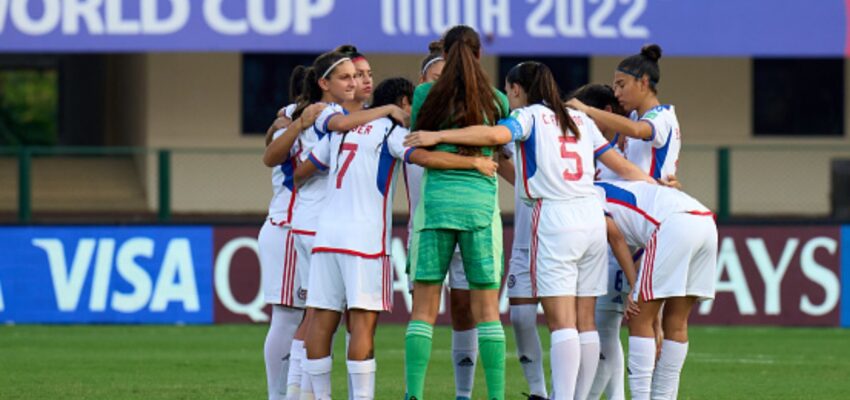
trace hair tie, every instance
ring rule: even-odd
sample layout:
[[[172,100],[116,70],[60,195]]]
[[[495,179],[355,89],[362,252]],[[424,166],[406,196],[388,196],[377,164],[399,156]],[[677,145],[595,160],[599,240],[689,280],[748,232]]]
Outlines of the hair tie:
[[[329,74],[330,74],[332,70],[340,64],[346,61],[351,61],[351,59],[347,57],[343,57],[338,60],[334,63],[321,75],[320,79],[326,79]]]

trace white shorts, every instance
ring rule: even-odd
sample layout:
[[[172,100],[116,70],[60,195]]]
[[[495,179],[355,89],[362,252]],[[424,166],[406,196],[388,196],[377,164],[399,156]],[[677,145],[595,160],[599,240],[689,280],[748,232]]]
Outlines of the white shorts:
[[[296,266],[296,253],[293,235],[290,228],[275,224],[268,220],[264,224],[258,236],[259,257],[262,275],[262,284],[265,302],[271,304],[278,304],[291,307],[304,308],[304,300],[299,300],[295,285],[299,280],[298,270]]]
[[[444,285],[452,289],[463,290],[469,290],[469,283],[465,275],[462,258],[459,248],[456,248],[451,260],[446,281]],[[412,293],[413,287],[413,281],[412,277],[408,272],[408,288]]]
[[[607,274],[607,235],[603,209],[599,200],[595,198],[583,198],[569,201],[536,201],[532,216],[532,230],[529,263],[532,297],[576,296],[591,297],[606,294]]]
[[[509,272],[506,283],[509,298],[532,298],[532,292],[529,265],[529,248],[513,248],[511,251],[511,258],[509,262]]]
[[[608,272],[607,293],[601,296],[597,299],[597,309],[602,310],[615,311],[623,313],[625,308],[625,300],[630,290],[630,286],[620,266],[609,245],[608,250]],[[636,253],[638,260],[643,252],[641,249],[640,253]],[[633,259],[638,266],[638,261]]]
[[[389,256],[384,256],[377,258],[366,258],[347,254],[322,252],[313,254],[311,261],[311,272],[309,290],[308,307],[342,312],[347,309],[359,309],[373,311],[391,311],[392,307],[393,283],[392,269]]]
[[[297,303],[301,307],[306,307],[311,268],[311,257],[315,235],[295,233],[293,233],[294,242],[296,251],[296,261],[297,279],[295,283]]]
[[[714,299],[715,289],[715,275],[718,237],[715,223],[711,215],[696,215],[685,213],[672,214],[664,220],[646,245],[644,259],[636,283],[638,288],[634,292],[636,302],[639,297],[644,301],[674,297],[695,296],[702,300]]]

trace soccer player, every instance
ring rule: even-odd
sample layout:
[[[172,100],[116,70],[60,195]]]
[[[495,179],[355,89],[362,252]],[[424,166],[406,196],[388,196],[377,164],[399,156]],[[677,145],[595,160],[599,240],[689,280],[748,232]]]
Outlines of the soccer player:
[[[450,290],[450,306],[452,329],[452,357],[455,381],[456,400],[467,400],[471,398],[474,384],[475,370],[478,356],[477,333],[470,309],[470,300],[469,285],[463,270],[463,263],[459,248],[456,247],[450,262],[448,277],[448,286]],[[404,164],[404,182],[407,190],[409,215],[408,230],[409,244],[412,239],[413,223],[419,202],[424,167],[414,164]],[[420,83],[434,82],[438,79],[445,64],[443,57],[442,41],[435,41],[429,44],[429,50],[430,54],[423,59],[420,74]],[[408,275],[411,292],[413,289],[413,278],[409,271],[410,261],[408,257]]]
[[[447,153],[433,153],[403,146],[402,142],[408,131],[396,119],[382,117],[342,134],[326,135],[312,150],[307,158],[310,162],[301,165],[295,173],[296,182],[302,182],[317,170],[329,171],[325,210],[320,217],[312,258],[308,305],[315,313],[309,331],[305,369],[310,375],[316,399],[331,399],[331,340],[344,310],[348,309],[352,334],[347,365],[352,384],[353,399],[374,398],[374,378],[376,369],[373,338],[379,311],[390,311],[392,303],[392,272],[389,259],[389,244],[392,224],[391,201],[394,192],[396,176],[400,162],[407,161],[421,163],[430,168],[480,168],[491,176],[496,164],[484,158],[475,159]],[[409,109],[414,86],[404,78],[394,78],[382,82],[375,91],[374,109],[393,104]]]
[[[534,203],[529,259],[531,298],[540,298],[552,336],[552,369],[555,399],[585,398],[587,393],[576,393],[576,382],[581,364],[585,364],[591,381],[599,355],[598,347],[582,356],[576,320],[578,311],[587,306],[592,321],[595,296],[605,293],[606,228],[601,204],[595,196],[593,159],[597,158],[627,179],[653,180],[615,152],[609,152],[610,146],[590,119],[582,113],[569,114],[561,102],[557,86],[548,67],[536,62],[524,62],[512,68],[507,75],[505,87],[512,110],[511,116],[494,127],[482,125],[438,132],[418,132],[408,137],[404,144],[427,146],[444,143],[472,146],[482,146],[504,144],[512,140],[517,142],[520,158],[516,164],[516,175],[522,177],[523,201]]]
[[[676,173],[681,145],[681,133],[674,106],[661,104],[657,96],[657,86],[660,81],[660,70],[658,62],[661,57],[661,48],[657,45],[652,44],[643,47],[640,53],[629,57],[621,61],[614,74],[614,89],[616,97],[625,110],[630,113],[630,119],[615,113],[587,105],[575,98],[568,101],[569,106],[586,113],[598,124],[607,126],[612,130],[628,137],[624,150],[626,158],[654,178],[659,179]]]
[[[629,354],[628,361],[630,390],[633,399],[674,399],[678,390],[679,377],[688,351],[687,319],[696,302],[714,298],[714,282],[717,253],[717,232],[712,213],[697,200],[678,190],[635,182],[610,181],[597,183],[607,202],[607,212],[612,225],[622,232],[623,239],[629,246],[646,248],[643,263],[636,284],[632,289],[631,299],[638,303],[641,312],[630,320]],[[665,337],[657,363],[656,358],[654,319],[663,306],[662,321]]]
[[[425,375],[430,358],[434,322],[437,316],[442,287],[455,248],[459,243],[465,272],[471,291],[471,307],[477,330],[479,347],[490,399],[504,399],[504,383],[505,339],[498,312],[498,297],[502,268],[501,222],[497,200],[497,181],[495,177],[487,177],[461,170],[428,170],[424,173],[421,189],[421,197],[415,216],[410,255],[411,271],[414,276],[413,312],[406,336],[405,357],[407,394],[409,398],[423,399]],[[417,129],[435,129],[483,124],[494,124],[508,113],[507,99],[491,86],[479,62],[481,46],[478,33],[468,26],[455,26],[443,36],[445,66],[437,82],[421,84],[414,93],[412,124]],[[436,149],[467,155],[492,156],[493,148],[448,146],[443,144]]]
[[[319,56],[307,73],[304,80],[304,89],[294,115],[300,115],[300,111],[312,103],[321,102],[328,104],[310,129],[302,132],[299,139],[301,149],[300,162],[305,161],[309,152],[325,135],[335,131],[347,131],[359,125],[378,118],[391,115],[398,119],[404,119],[408,116],[398,106],[390,105],[349,114],[340,104],[353,101],[357,87],[355,78],[356,70],[350,58],[340,52],[330,52]],[[292,230],[296,252],[296,268],[299,272],[298,297],[307,300],[308,291],[310,258],[319,215],[321,214],[325,195],[327,174],[320,173],[313,176],[299,187],[292,218]],[[313,314],[309,309],[297,332],[290,351],[290,366],[287,395],[287,399],[298,399],[302,391],[310,394],[309,375],[301,374],[300,363],[305,357],[304,340]]]

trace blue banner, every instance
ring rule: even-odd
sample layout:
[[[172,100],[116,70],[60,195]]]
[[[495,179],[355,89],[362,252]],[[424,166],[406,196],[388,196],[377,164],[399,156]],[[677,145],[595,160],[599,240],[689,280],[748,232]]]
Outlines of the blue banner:
[[[821,56],[844,57],[847,53],[848,15],[847,0],[712,0],[708,1],[666,0],[364,0],[353,1],[307,0],[0,0],[0,52],[226,51],[323,52],[343,43],[354,43],[367,52],[424,53],[428,42],[440,36],[450,26],[462,23],[476,27],[485,37],[485,52],[498,54],[619,55],[635,53],[644,43],[658,42],[669,56]]]
[[[103,227],[14,227],[0,228],[0,315],[0,321],[18,323],[174,323],[205,324],[213,322],[212,245],[212,229],[208,227]]]

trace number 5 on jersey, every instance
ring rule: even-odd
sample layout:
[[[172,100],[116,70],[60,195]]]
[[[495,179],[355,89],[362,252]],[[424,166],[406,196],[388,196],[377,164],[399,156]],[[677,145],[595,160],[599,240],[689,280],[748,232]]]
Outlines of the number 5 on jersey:
[[[581,157],[579,153],[570,151],[566,148],[568,143],[575,144],[578,140],[574,137],[569,137],[559,136],[559,141],[561,144],[561,157],[567,159],[571,159],[575,161],[577,170],[576,172],[570,172],[568,168],[563,171],[563,176],[566,181],[579,181],[583,175],[583,167]]]

